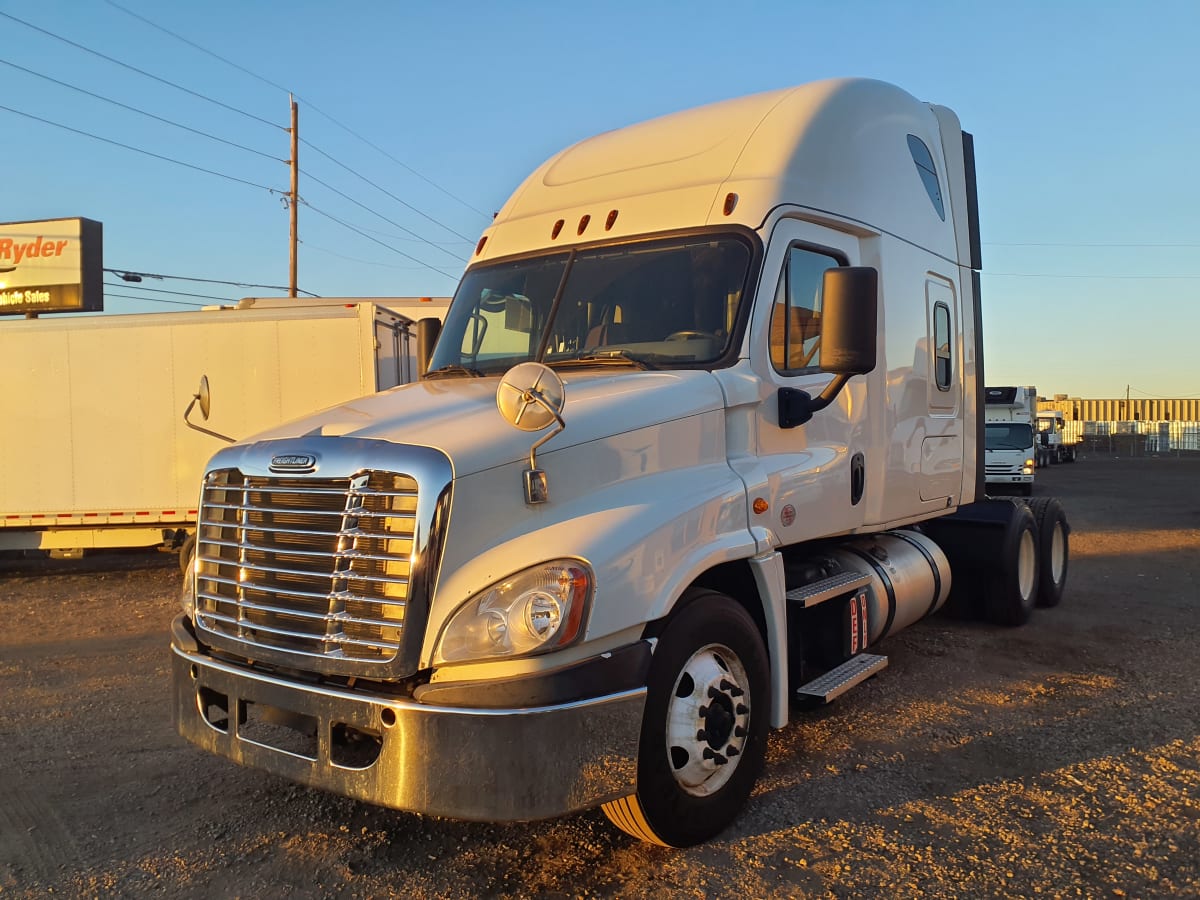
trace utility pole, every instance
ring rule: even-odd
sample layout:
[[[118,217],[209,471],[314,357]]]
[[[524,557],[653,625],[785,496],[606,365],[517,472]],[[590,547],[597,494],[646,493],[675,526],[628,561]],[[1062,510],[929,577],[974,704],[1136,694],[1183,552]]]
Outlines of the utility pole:
[[[291,117],[290,137],[291,141],[289,209],[290,217],[289,291],[289,297],[293,298],[297,296],[298,219],[298,106],[293,96],[289,94]]]

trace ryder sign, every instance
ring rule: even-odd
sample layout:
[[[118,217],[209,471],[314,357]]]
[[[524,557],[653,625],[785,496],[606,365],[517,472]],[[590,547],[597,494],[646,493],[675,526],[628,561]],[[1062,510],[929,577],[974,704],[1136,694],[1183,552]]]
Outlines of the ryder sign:
[[[102,223],[88,219],[75,218],[0,224],[0,315],[55,312],[94,312],[103,310],[102,259]]]

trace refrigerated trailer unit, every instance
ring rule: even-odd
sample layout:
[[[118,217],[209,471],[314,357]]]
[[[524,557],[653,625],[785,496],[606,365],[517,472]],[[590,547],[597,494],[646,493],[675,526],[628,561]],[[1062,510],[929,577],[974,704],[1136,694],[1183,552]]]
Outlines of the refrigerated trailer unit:
[[[1001,493],[1015,492],[1031,496],[1035,476],[1035,453],[1034,420],[1037,404],[1036,388],[1029,386],[1006,386],[985,388],[985,476],[989,490]]]
[[[416,377],[414,318],[441,318],[446,298],[247,298],[235,306],[174,313],[83,316],[10,321],[0,324],[0,354],[7,382],[0,398],[0,550],[46,550],[74,556],[87,549],[181,544],[195,528],[199,482],[207,459],[230,442],[290,419],[410,381]],[[208,383],[211,414],[207,422],[193,412],[194,429],[182,417],[204,377]]]

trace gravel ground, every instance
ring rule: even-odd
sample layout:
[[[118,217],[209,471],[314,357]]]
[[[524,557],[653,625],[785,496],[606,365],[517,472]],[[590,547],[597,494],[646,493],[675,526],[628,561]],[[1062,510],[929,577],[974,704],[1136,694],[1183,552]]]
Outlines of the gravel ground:
[[[528,825],[490,826],[418,817],[330,796],[205,755],[175,735],[169,721],[167,624],[176,609],[179,578],[172,555],[148,553],[107,554],[64,562],[0,559],[0,801],[0,896],[305,897],[1129,897],[1200,896],[1200,688],[1193,656],[1200,633],[1200,460],[1089,458],[1040,472],[1037,493],[1060,496],[1074,528],[1068,592],[1061,608],[1038,611],[1029,626],[1014,630],[935,617],[884,642],[890,668],[829,706],[772,735],[766,772],[743,815],[720,839],[686,851],[638,844],[610,827],[598,811]]]

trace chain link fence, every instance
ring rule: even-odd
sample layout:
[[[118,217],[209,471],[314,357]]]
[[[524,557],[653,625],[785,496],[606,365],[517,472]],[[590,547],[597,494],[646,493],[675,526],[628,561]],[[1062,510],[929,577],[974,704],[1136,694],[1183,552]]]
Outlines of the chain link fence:
[[[1200,454],[1200,421],[1069,421],[1064,424],[1064,437],[1067,442],[1078,443],[1080,453],[1100,453],[1114,456],[1133,457]]]

